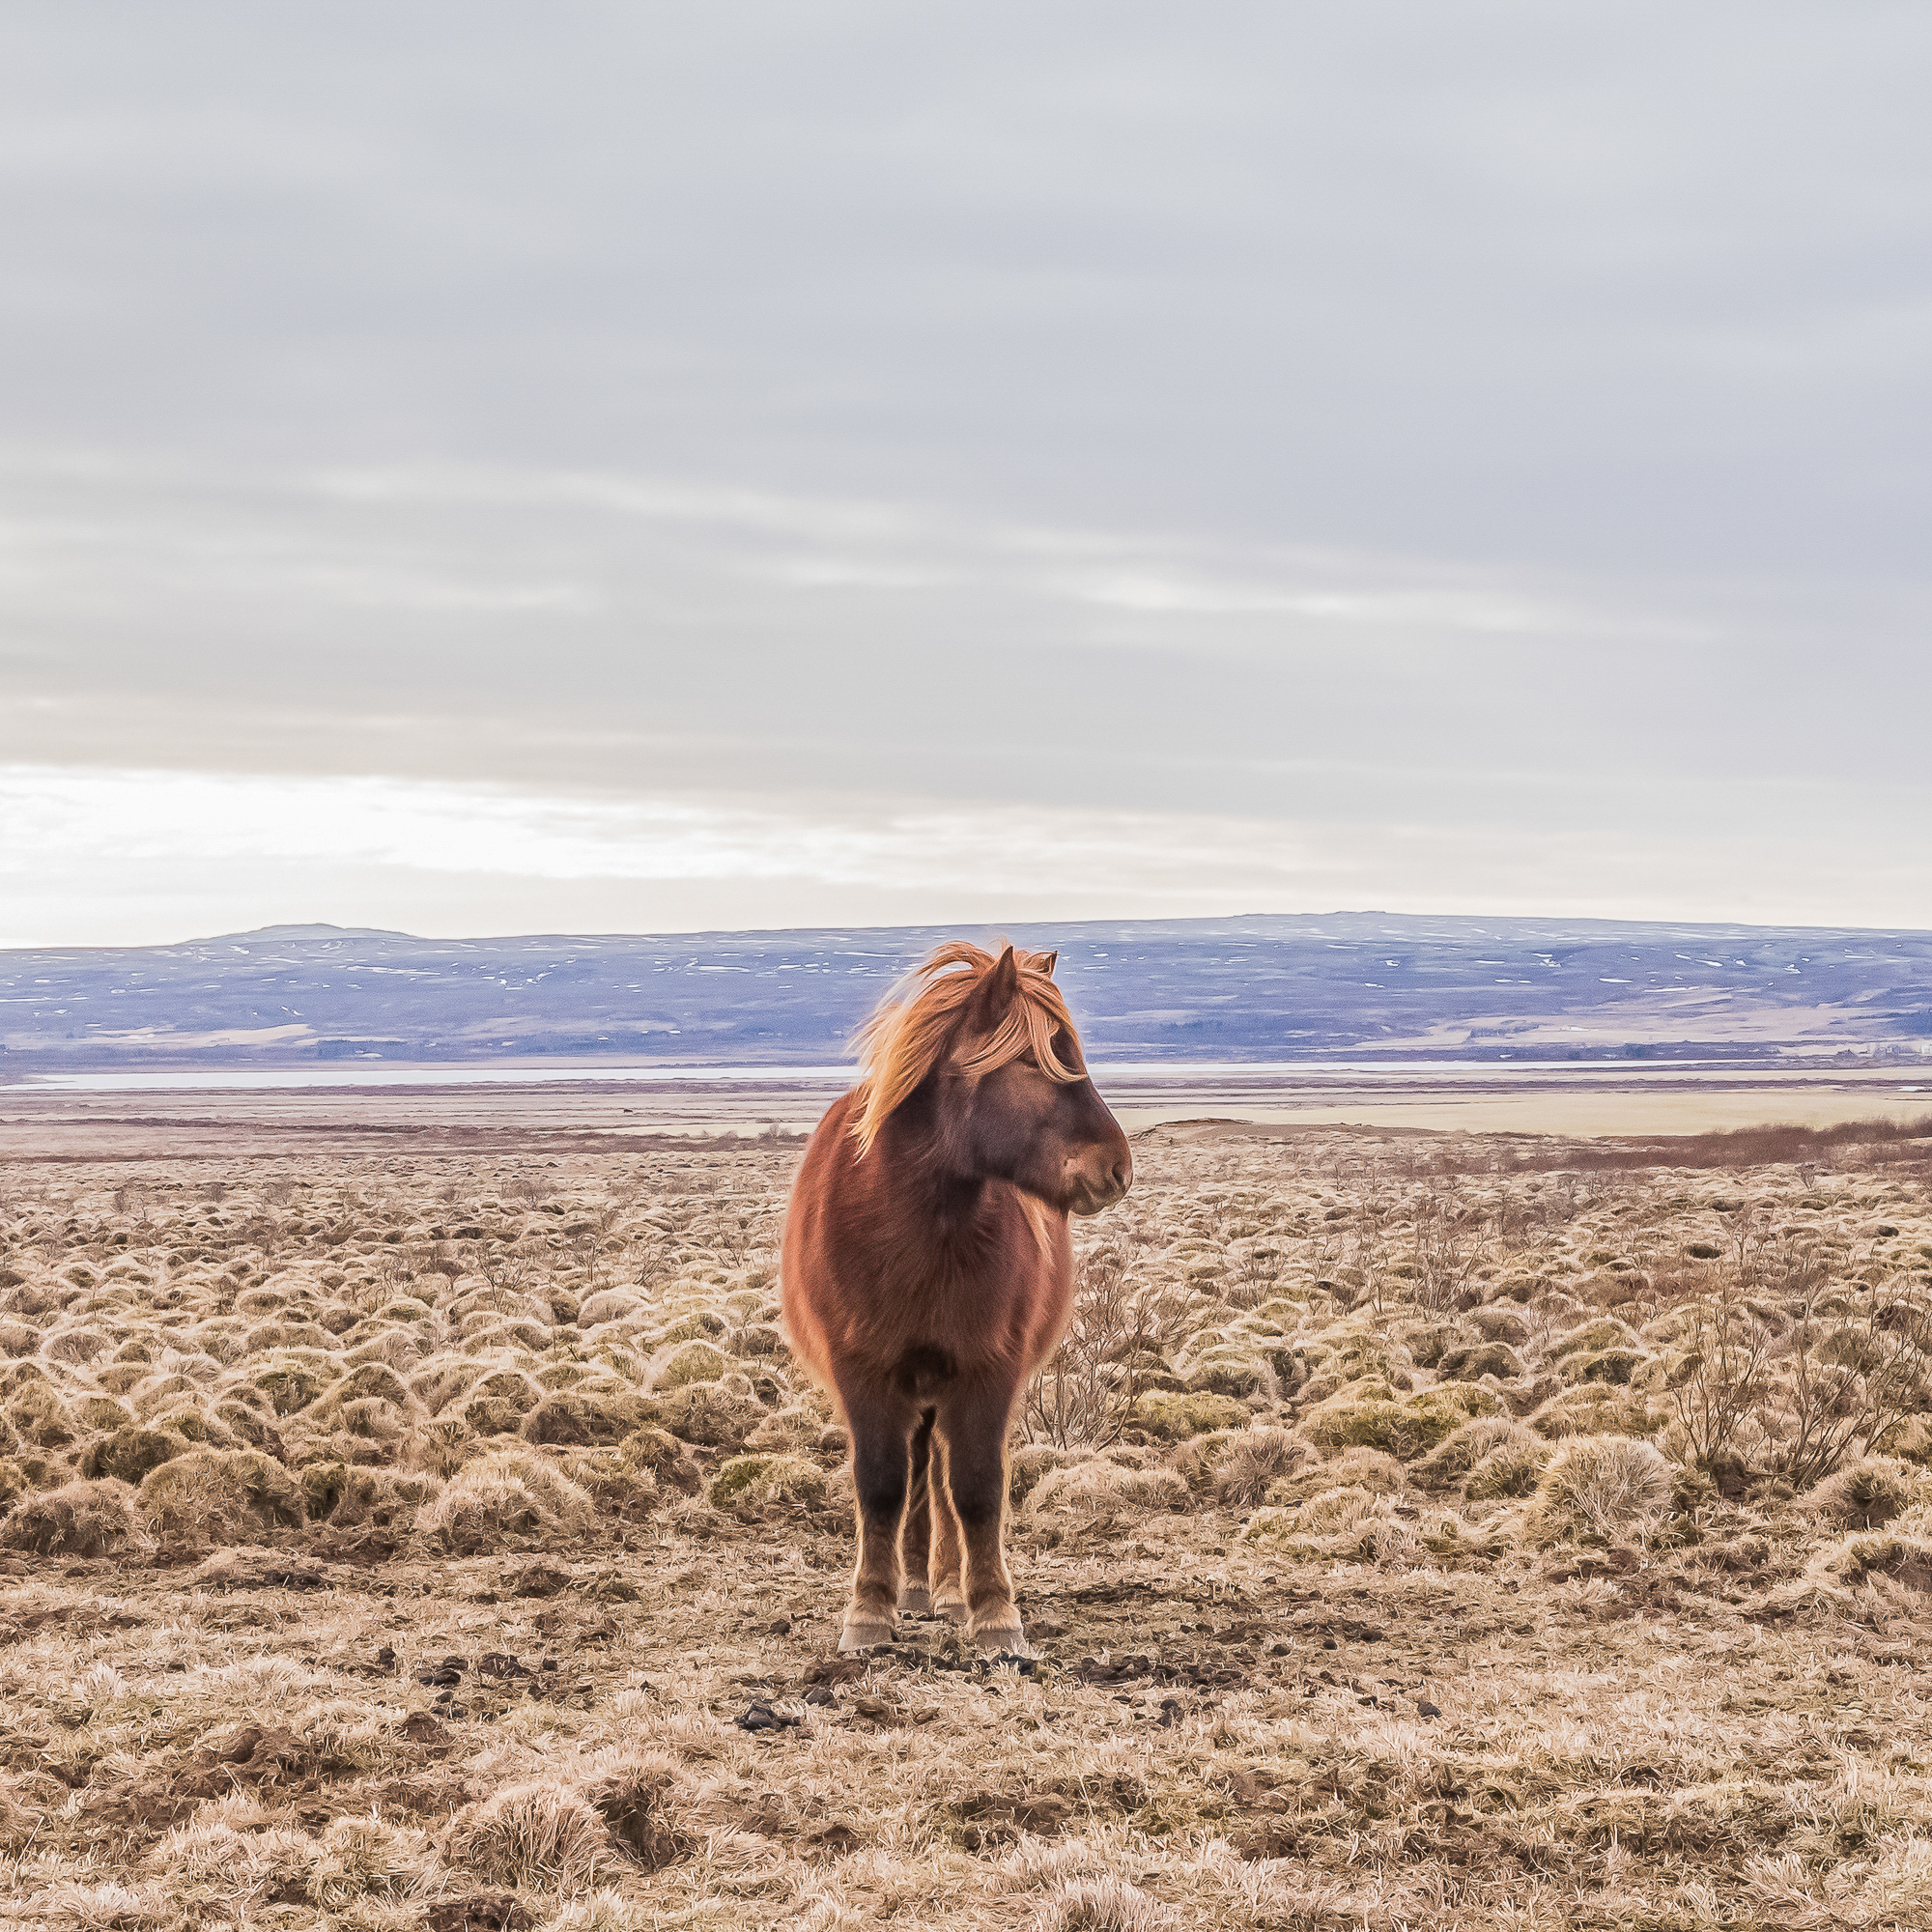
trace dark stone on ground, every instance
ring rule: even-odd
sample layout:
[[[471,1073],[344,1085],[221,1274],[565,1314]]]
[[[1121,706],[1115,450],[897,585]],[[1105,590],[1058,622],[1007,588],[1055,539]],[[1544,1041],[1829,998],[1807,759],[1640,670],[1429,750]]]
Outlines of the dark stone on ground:
[[[802,1721],[798,1718],[775,1712],[769,1704],[761,1701],[755,1701],[732,1720],[736,1726],[753,1734],[798,1727]]]

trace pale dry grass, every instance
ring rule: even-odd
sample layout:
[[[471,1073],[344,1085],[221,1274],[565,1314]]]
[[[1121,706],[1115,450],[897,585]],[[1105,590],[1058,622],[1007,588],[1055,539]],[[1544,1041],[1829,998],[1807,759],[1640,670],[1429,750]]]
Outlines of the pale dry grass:
[[[417,1512],[415,1526],[430,1545],[455,1554],[473,1555],[533,1539],[589,1534],[596,1520],[590,1497],[569,1476],[540,1454],[519,1447],[494,1450],[466,1464]]]
[[[1593,1172],[1463,1139],[1445,1174],[1427,1144],[1339,1132],[1282,1142],[1144,1137],[1135,1194],[1094,1230],[1095,1316],[1014,1459],[1013,1564],[1041,1666],[978,1667],[942,1624],[906,1623],[903,1651],[850,1668],[829,1659],[850,1551],[838,1437],[777,1342],[774,1243],[790,1151],[767,1144],[491,1167],[448,1157],[177,1173],[160,1164],[5,1170],[0,1189],[0,1926],[480,1927],[515,1908],[554,1932],[627,1932],[647,1926],[1357,1927],[1916,1926],[1932,1921],[1932,1376],[1918,1351],[1932,1265],[1923,1175],[1839,1149],[1837,1168]],[[1844,1435],[1838,1466],[1801,1491],[1792,1476]]]

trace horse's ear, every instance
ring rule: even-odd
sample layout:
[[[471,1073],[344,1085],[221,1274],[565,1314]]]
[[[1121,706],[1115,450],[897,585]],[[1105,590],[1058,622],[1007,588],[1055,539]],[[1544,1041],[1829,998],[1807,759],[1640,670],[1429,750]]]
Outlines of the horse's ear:
[[[969,1011],[972,1022],[978,1030],[988,1031],[1001,1020],[1019,994],[1020,987],[1018,962],[1009,943],[975,990]]]
[[[1058,954],[1057,951],[1035,956],[1035,965],[1037,970],[1049,980],[1052,976],[1057,962]]]

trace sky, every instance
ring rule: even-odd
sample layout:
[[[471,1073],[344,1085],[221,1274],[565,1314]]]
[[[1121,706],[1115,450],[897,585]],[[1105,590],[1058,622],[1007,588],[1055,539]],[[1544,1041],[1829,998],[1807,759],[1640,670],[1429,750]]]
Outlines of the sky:
[[[611,5],[15,5],[0,37],[0,945],[135,944],[306,920],[449,934],[1386,909],[1932,926],[1926,726],[1932,682],[1932,11],[1886,4],[1143,6]]]

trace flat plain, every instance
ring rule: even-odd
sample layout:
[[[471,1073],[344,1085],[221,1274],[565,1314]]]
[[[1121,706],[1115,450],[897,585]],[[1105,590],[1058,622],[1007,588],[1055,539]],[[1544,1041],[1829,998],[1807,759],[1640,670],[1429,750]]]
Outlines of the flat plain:
[[[11,1134],[0,1171],[0,1926],[616,1929],[652,1926],[1899,1927],[1932,1923],[1932,1144],[1925,1124],[1642,1141],[1221,1122],[1143,1128],[1128,1201],[1080,1229],[1081,1311],[1014,1437],[1011,1555],[1037,1661],[980,1660],[943,1624],[902,1618],[899,1643],[861,1660],[833,1654],[852,1547],[842,1436],[792,1368],[776,1325],[777,1233],[798,1140],[529,1127],[241,1132],[210,1111],[204,1139],[166,1126]]]

